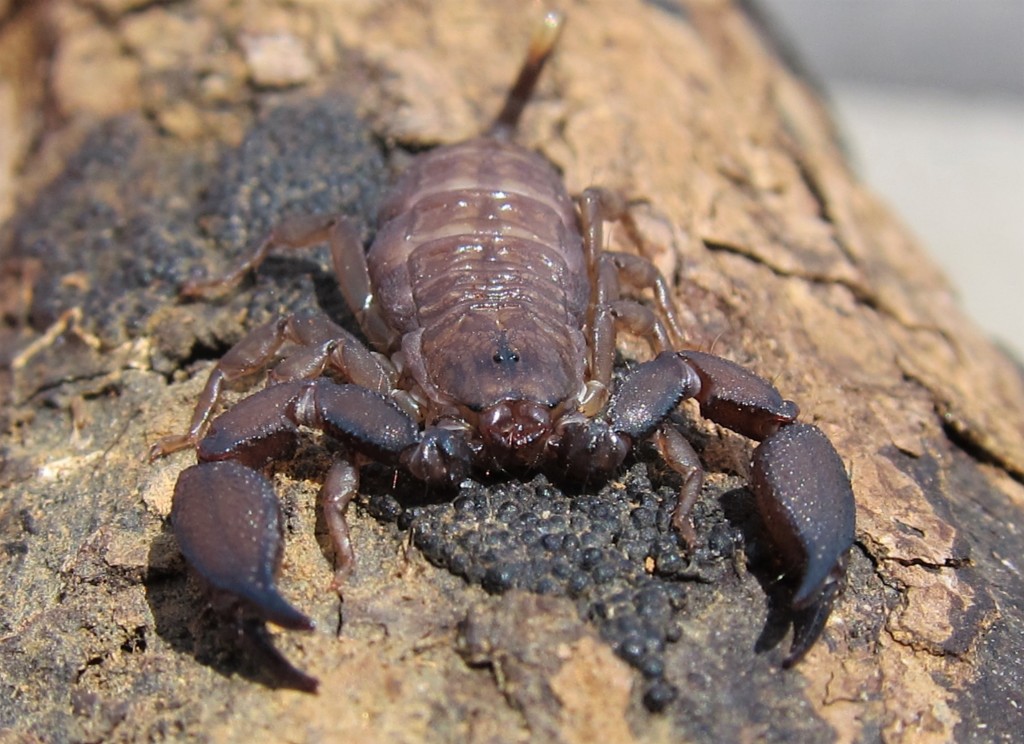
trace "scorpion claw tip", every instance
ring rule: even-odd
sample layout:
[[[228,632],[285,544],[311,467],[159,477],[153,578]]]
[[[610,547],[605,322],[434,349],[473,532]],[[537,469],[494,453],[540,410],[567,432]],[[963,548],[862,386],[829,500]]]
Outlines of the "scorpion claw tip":
[[[236,598],[253,609],[265,619],[288,629],[312,630],[315,626],[311,619],[290,605],[275,587],[274,578],[282,557],[281,518],[280,509],[271,483],[260,473],[233,461],[200,463],[182,472],[175,489],[171,518],[175,535],[183,554],[199,575],[216,589]]]
[[[262,587],[256,591],[239,588],[236,593],[247,601],[259,614],[263,618],[283,628],[292,630],[313,631],[316,627],[315,621],[295,608],[272,586]]]
[[[782,664],[783,668],[790,668],[803,658],[821,635],[830,615],[834,601],[842,591],[843,585],[841,576],[833,580],[828,581],[815,597],[813,601],[808,601],[802,606],[798,605],[794,596],[793,638],[790,650]]]
[[[803,656],[821,634],[836,598],[844,585],[848,552],[854,541],[855,505],[851,486],[841,459],[823,433],[811,424],[792,424],[783,427],[763,441],[755,452],[751,482],[773,546],[789,571],[798,576],[798,584],[792,596],[794,635],[793,647],[784,665],[791,666]]]
[[[258,659],[261,666],[271,673],[277,685],[312,694],[318,693],[319,680],[296,667],[276,648],[263,622],[259,620],[250,620],[242,624],[242,634],[249,648]]]
[[[292,665],[276,648],[266,627],[267,620],[285,629],[310,631],[316,628],[314,621],[291,605],[276,588],[274,578],[281,561],[282,547],[280,508],[269,480],[260,473],[237,462],[204,462],[182,471],[175,489],[171,518],[175,535],[186,560],[213,589],[228,596],[231,602],[242,607],[241,634],[254,654],[272,674],[279,685],[311,693],[318,691],[318,681]]]

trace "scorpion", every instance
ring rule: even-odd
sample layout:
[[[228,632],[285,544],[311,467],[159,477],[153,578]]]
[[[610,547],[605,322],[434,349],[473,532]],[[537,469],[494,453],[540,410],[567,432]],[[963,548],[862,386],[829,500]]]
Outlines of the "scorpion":
[[[432,487],[454,487],[475,473],[518,475],[543,469],[562,481],[591,483],[610,479],[636,444],[649,440],[682,482],[671,522],[688,548],[697,540],[689,514],[705,479],[698,454],[669,418],[685,399],[696,399],[702,416],[759,443],[752,456],[750,485],[771,546],[791,581],[794,634],[785,667],[801,659],[819,637],[845,581],[847,556],[854,539],[854,495],[842,460],[820,428],[797,421],[798,408],[766,380],[739,365],[710,353],[681,349],[683,336],[667,281],[646,257],[603,249],[604,223],[617,221],[639,236],[625,200],[610,190],[592,187],[573,200],[551,162],[513,142],[518,122],[562,29],[562,16],[549,12],[539,28],[500,113],[483,135],[417,155],[380,206],[376,235],[367,251],[350,221],[340,217],[291,219],[274,228],[236,268],[219,278],[194,280],[181,288],[184,296],[200,297],[233,288],[275,248],[301,249],[328,242],[339,287],[370,347],[320,312],[285,315],[251,332],[226,352],[210,373],[185,434],[164,437],[151,447],[152,458],[195,446],[198,463],[180,473],[173,494],[171,524],[185,561],[227,602],[259,617],[247,632],[261,641],[271,664],[297,688],[315,692],[318,681],[290,664],[268,639],[265,622],[296,630],[313,630],[314,622],[284,599],[275,584],[283,553],[282,513],[267,471],[297,450],[302,426],[322,431],[338,449],[321,487],[320,500],[336,562],[333,588],[339,592],[356,559],[345,512],[359,490],[360,466],[371,460],[400,467]],[[623,330],[648,339],[654,356],[613,377],[617,334]],[[214,417],[225,385],[270,368],[266,386]]]

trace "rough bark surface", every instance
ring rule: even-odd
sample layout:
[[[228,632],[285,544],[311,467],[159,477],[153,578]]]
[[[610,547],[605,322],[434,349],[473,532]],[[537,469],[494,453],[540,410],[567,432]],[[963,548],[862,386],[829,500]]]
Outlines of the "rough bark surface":
[[[848,464],[859,505],[849,584],[820,642],[796,669],[779,668],[786,644],[758,653],[778,633],[769,599],[772,580],[744,488],[750,443],[684,412],[710,476],[694,517],[703,546],[688,558],[664,526],[676,482],[645,454],[614,484],[567,495],[545,480],[467,486],[454,499],[430,499],[414,482],[377,471],[350,514],[359,561],[341,602],[329,589],[332,557],[314,503],[328,454],[316,439],[276,476],[288,523],[283,591],[318,621],[318,632],[277,634],[283,652],[323,680],[319,696],[278,689],[244,653],[188,575],[166,524],[174,482],[190,452],[148,464],[143,456],[155,438],[184,429],[205,374],[230,343],[274,314],[316,304],[349,324],[323,252],[272,259],[246,287],[218,302],[181,303],[175,288],[195,270],[218,270],[287,213],[343,211],[370,225],[375,203],[405,151],[472,136],[491,118],[520,60],[539,10],[514,3],[379,1],[56,0],[0,3],[0,175],[3,430],[0,442],[0,735],[18,741],[593,741],[596,733],[614,741],[1007,741],[1018,735],[1024,688],[1024,374],[965,319],[948,284],[899,223],[852,175],[825,109],[742,8],[725,0],[571,2],[567,30],[522,127],[522,141],[556,162],[575,193],[596,182],[642,201],[636,212],[659,265],[673,281],[693,347],[713,350],[771,377],[833,441]]]

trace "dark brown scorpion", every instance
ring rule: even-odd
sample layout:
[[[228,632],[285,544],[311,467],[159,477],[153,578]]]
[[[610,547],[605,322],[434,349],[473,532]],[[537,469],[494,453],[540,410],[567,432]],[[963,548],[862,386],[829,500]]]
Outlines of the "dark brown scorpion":
[[[708,353],[678,350],[682,336],[666,281],[648,259],[603,249],[603,223],[613,220],[632,226],[626,203],[608,190],[589,188],[574,202],[551,163],[511,141],[519,119],[561,29],[560,17],[550,14],[536,37],[495,124],[483,136],[421,154],[400,178],[379,211],[379,231],[367,253],[345,219],[297,221],[272,231],[245,262],[223,278],[185,286],[184,294],[199,295],[233,286],[275,247],[301,248],[328,241],[339,285],[373,350],[322,314],[288,315],[254,330],[227,352],[209,376],[186,434],[163,438],[151,448],[154,457],[195,445],[198,463],[179,474],[171,514],[175,538],[189,564],[213,587],[280,627],[310,630],[314,622],[285,601],[274,584],[282,553],[281,511],[265,468],[296,451],[300,425],[321,430],[341,448],[322,485],[323,512],[338,562],[335,586],[339,588],[355,560],[345,513],[359,486],[359,465],[368,460],[392,463],[431,485],[455,486],[476,471],[517,474],[545,468],[561,479],[588,482],[612,477],[636,443],[649,439],[683,482],[672,520],[686,544],[695,542],[689,511],[702,490],[703,472],[697,454],[668,418],[684,400],[695,397],[704,417],[760,442],[753,455],[751,486],[773,547],[793,580],[792,608],[811,619],[796,628],[787,666],[802,657],[820,635],[845,578],[846,555],[854,539],[854,498],[843,462],[819,428],[795,421],[799,410],[767,381],[732,362]],[[616,335],[621,329],[650,339],[655,358],[631,367],[613,384]],[[269,384],[217,417],[212,416],[224,384],[268,367],[286,353],[269,374]],[[317,681],[271,655],[300,688],[315,690]]]

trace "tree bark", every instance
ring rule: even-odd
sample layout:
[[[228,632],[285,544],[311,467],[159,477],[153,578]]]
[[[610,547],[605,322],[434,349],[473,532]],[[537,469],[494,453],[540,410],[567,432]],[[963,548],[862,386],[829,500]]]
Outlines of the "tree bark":
[[[1018,564],[1024,545],[1024,372],[965,319],[947,282],[901,225],[852,173],[820,95],[787,65],[768,33],[737,2],[596,0],[567,3],[568,26],[521,127],[520,141],[556,163],[574,194],[595,183],[630,196],[650,255],[673,284],[692,347],[723,355],[770,377],[830,437],[849,467],[859,508],[847,588],[818,644],[795,669],[780,670],[784,646],[756,653],[774,633],[770,577],[744,490],[751,444],[684,411],[709,476],[694,518],[702,545],[690,557],[671,539],[644,553],[639,526],[648,512],[664,513],[678,484],[645,454],[612,484],[564,493],[543,478],[467,486],[453,499],[436,498],[411,481],[370,467],[363,495],[349,513],[359,562],[341,601],[329,589],[332,556],[314,503],[329,452],[316,438],[276,477],[288,524],[283,592],[318,621],[317,632],[275,634],[284,654],[322,679],[318,696],[282,689],[241,651],[231,623],[204,608],[204,594],[187,573],[167,524],[175,478],[194,456],[184,452],[150,464],[144,454],[156,438],[183,430],[207,372],[231,342],[277,313],[318,305],[353,328],[322,252],[271,259],[252,283],[216,302],[181,302],[175,290],[194,270],[217,271],[288,213],[342,211],[370,227],[380,194],[408,151],[474,136],[489,122],[518,66],[540,11],[513,3],[415,2],[57,0],[0,5],[0,136],[11,145],[0,161],[2,358],[5,407],[0,454],[3,607],[0,613],[0,731],[23,741],[144,740],[584,741],[773,740],[800,741],[993,741],[1014,738],[1024,703],[1024,585]],[[568,591],[529,536],[584,522],[602,542],[609,578]],[[651,643],[631,667],[627,639]],[[626,343],[625,358],[647,354],[643,343]]]

